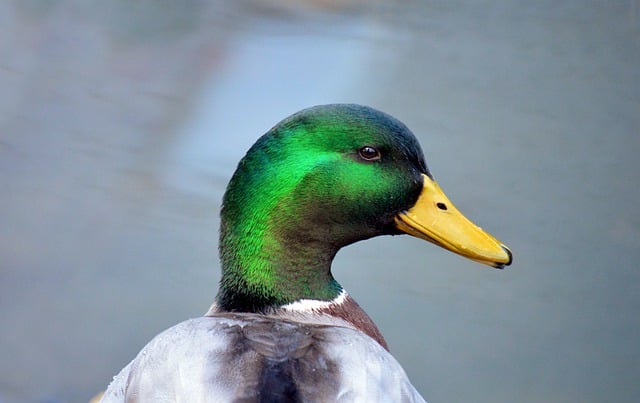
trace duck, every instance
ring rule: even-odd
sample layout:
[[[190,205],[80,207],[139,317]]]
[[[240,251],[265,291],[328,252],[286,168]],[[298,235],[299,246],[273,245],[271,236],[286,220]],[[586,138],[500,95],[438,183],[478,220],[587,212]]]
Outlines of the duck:
[[[420,144],[410,129],[397,119],[374,108],[353,104],[328,104],[304,109],[282,120],[256,141],[239,163],[224,193],[220,217],[219,253],[222,271],[216,298],[204,316],[187,320],[158,334],[113,379],[100,401],[107,403],[122,402],[425,402],[393,355],[380,329],[332,275],[331,266],[336,253],[343,247],[375,236],[408,234],[437,245],[476,262],[500,269],[512,264],[512,253],[504,244],[466,218],[446,196],[427,167]]]

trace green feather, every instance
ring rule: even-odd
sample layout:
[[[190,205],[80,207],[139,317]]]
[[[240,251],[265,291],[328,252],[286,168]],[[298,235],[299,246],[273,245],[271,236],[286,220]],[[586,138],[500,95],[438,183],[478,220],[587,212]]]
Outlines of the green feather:
[[[217,302],[222,309],[241,311],[259,311],[305,298],[309,299],[332,300],[342,289],[330,273],[331,262],[340,247],[374,236],[395,233],[392,216],[414,205],[421,188],[421,173],[428,173],[418,142],[406,126],[392,117],[370,108],[356,105],[325,105],[304,110],[282,121],[258,140],[240,162],[225,192],[221,217],[220,253],[223,273]],[[363,146],[372,146],[380,151],[381,160],[367,161],[358,154]]]

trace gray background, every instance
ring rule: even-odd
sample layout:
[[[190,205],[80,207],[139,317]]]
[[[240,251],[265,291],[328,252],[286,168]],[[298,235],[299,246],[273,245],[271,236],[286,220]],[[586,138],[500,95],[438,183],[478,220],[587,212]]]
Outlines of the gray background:
[[[639,164],[640,136],[640,7],[637,1],[340,1],[129,1],[31,0],[0,2],[0,402],[83,402],[105,386],[151,337],[175,323],[204,313],[215,295],[219,271],[216,247],[220,196],[238,160],[255,139],[282,118],[302,108],[321,103],[354,102],[375,106],[403,120],[418,135],[436,179],[464,213],[514,249],[515,264],[504,272],[489,269],[410,237],[385,237],[357,244],[338,253],[333,273],[378,323],[414,384],[430,402],[640,402],[640,213]]]

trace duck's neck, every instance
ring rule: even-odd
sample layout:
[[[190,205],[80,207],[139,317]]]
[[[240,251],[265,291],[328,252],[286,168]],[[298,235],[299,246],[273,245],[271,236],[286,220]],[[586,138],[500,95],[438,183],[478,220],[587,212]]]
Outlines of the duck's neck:
[[[330,244],[317,228],[306,228],[310,224],[300,221],[300,215],[275,207],[267,214],[257,214],[254,210],[249,215],[239,210],[230,215],[224,213],[221,226],[220,251],[222,266],[222,275],[217,303],[221,310],[247,312],[260,312],[270,308],[282,306],[303,299],[330,301],[336,298],[343,290],[331,274],[331,263],[338,248]]]

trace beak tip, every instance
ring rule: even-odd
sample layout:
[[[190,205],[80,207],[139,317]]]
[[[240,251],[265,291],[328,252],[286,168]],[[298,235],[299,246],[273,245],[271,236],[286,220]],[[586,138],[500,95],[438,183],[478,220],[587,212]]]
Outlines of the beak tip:
[[[508,262],[504,265],[508,266],[512,264],[513,260],[513,255],[510,249],[504,245],[502,244],[501,246],[502,248],[507,254],[509,258]]]
[[[492,266],[493,267],[497,269],[502,270],[506,268],[504,267],[511,265],[511,264],[513,260],[513,255],[509,248],[502,244],[499,245],[506,254],[508,259],[506,262],[494,262]]]

